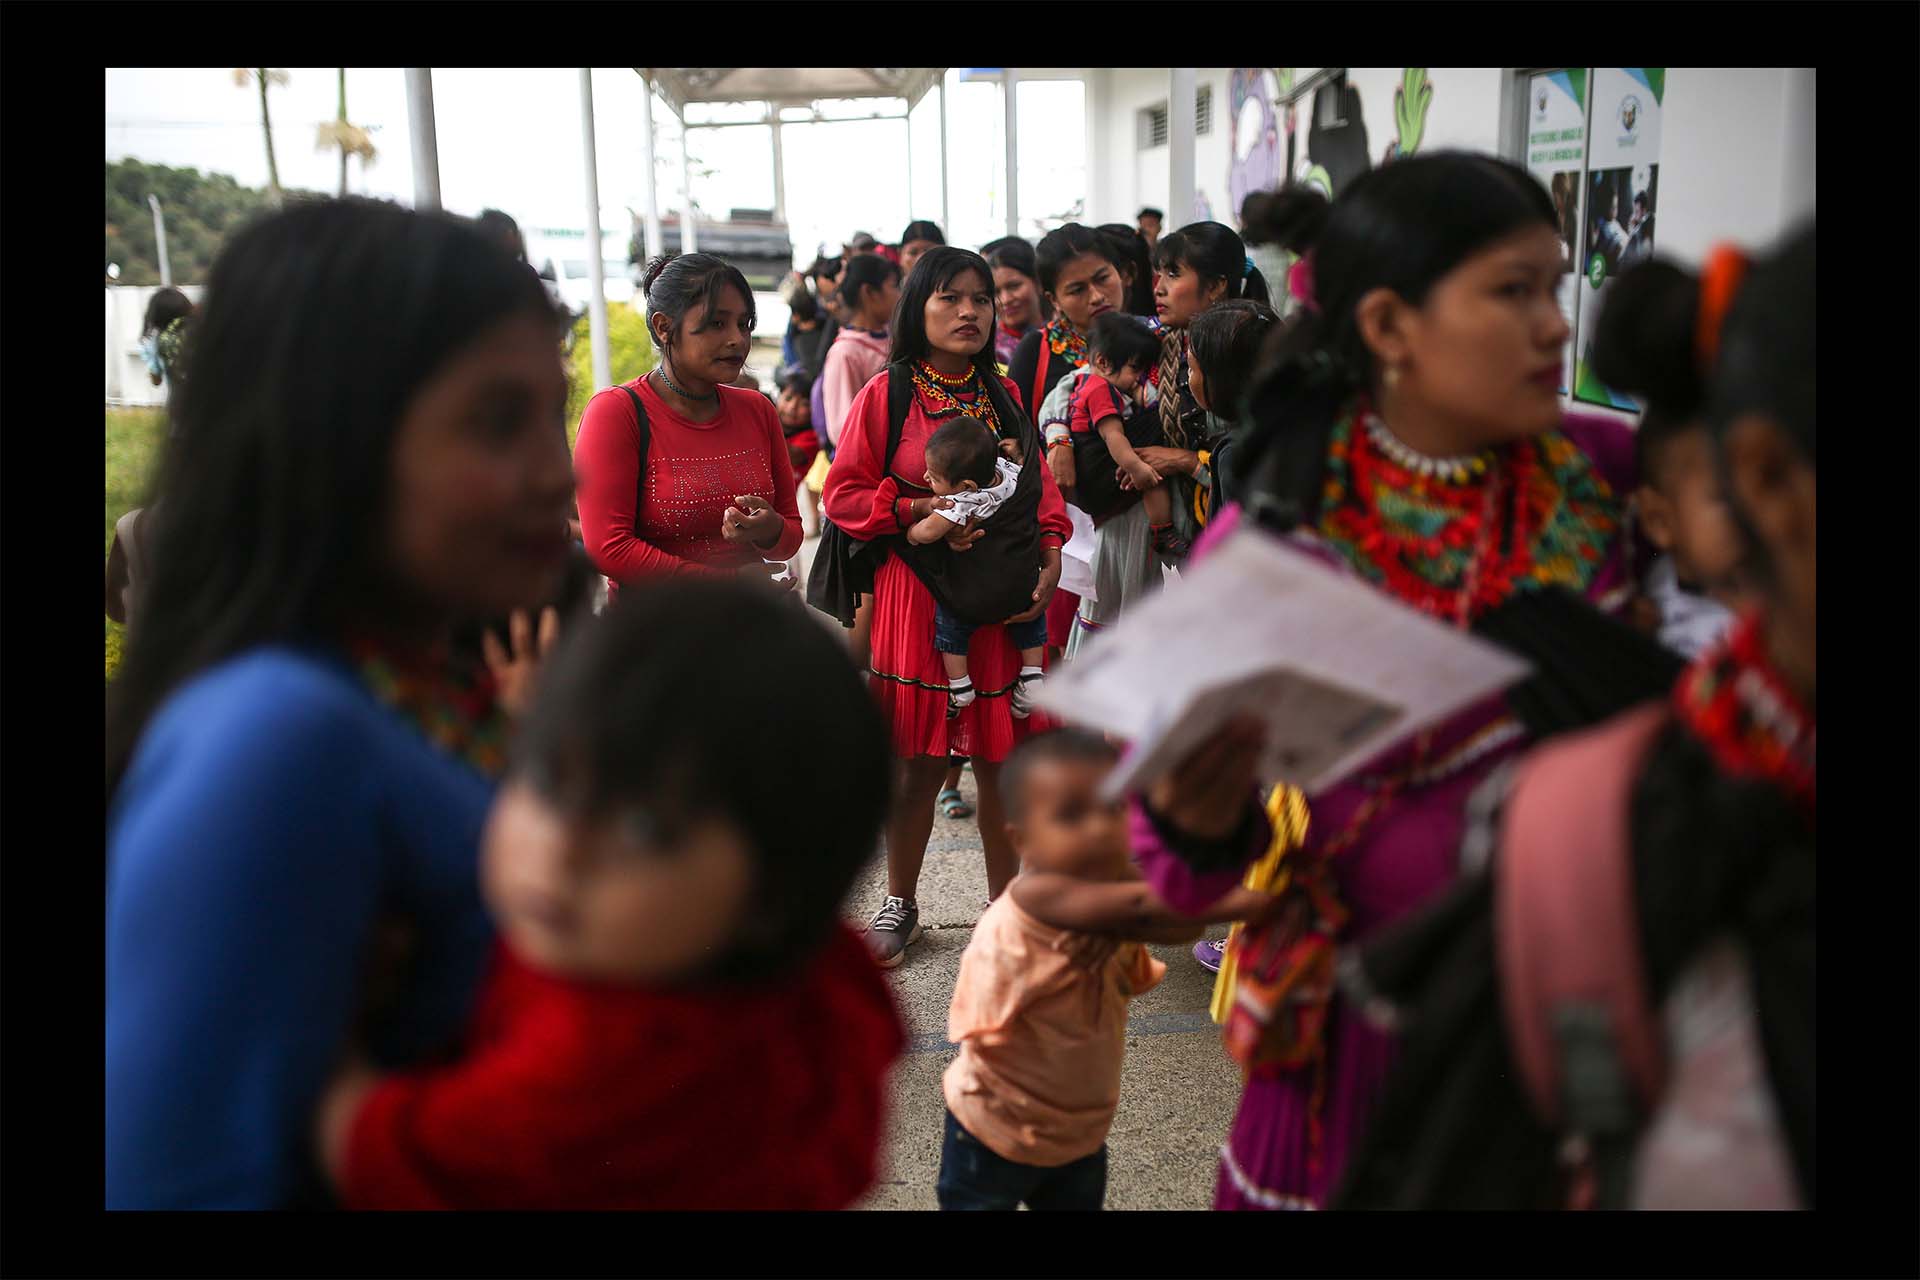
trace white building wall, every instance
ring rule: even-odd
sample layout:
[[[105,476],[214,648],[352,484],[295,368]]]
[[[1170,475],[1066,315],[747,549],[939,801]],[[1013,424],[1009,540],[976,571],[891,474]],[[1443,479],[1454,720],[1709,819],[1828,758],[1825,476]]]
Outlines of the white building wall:
[[[1695,263],[1711,245],[1725,238],[1761,248],[1814,212],[1814,71],[1807,68],[1669,68],[1662,110],[1660,252]],[[1166,69],[1116,68],[1096,72],[1091,133],[1096,159],[1088,222],[1129,221],[1141,205],[1164,207],[1169,188],[1166,147],[1142,151],[1137,144],[1136,113],[1167,96]],[[1463,149],[1497,152],[1500,143],[1502,84],[1512,71],[1502,68],[1431,68],[1428,75],[1435,91],[1419,150]],[[1196,81],[1214,86],[1214,129],[1196,140],[1196,189],[1210,200],[1215,219],[1236,226],[1238,210],[1228,208],[1228,68],[1199,69]],[[1359,93],[1371,160],[1378,165],[1397,134],[1393,93],[1403,82],[1403,68],[1348,68],[1348,85]],[[1297,156],[1305,154],[1312,95],[1299,103]],[[1192,220],[1191,211],[1168,211],[1170,227]]]
[[[1168,101],[1169,74],[1166,68],[1113,68],[1100,71],[1092,97],[1095,182],[1088,208],[1088,225],[1110,222],[1132,223],[1138,208],[1149,205],[1166,210],[1170,184],[1168,145],[1144,149],[1139,146],[1137,117],[1140,110]],[[1229,160],[1229,68],[1201,68],[1196,70],[1196,89],[1212,87],[1211,129],[1195,138],[1196,201],[1203,197],[1210,206],[1212,219],[1234,225],[1237,211],[1229,209],[1227,180]],[[1196,220],[1195,210],[1167,210],[1167,230]]]

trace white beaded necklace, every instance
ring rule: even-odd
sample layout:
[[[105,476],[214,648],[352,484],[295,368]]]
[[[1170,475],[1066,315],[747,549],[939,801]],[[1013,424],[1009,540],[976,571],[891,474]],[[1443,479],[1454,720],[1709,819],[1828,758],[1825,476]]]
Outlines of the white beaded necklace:
[[[1424,477],[1446,479],[1457,484],[1463,484],[1486,473],[1493,456],[1491,449],[1478,454],[1436,458],[1420,453],[1398,439],[1375,413],[1365,415],[1365,427],[1373,444],[1397,465]]]

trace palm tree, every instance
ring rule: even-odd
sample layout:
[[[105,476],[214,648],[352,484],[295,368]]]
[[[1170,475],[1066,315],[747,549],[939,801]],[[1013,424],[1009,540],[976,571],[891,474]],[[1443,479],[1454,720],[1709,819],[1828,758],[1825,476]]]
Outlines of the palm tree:
[[[338,70],[338,108],[336,120],[318,126],[316,149],[323,150],[330,146],[339,148],[340,155],[339,195],[344,198],[348,193],[348,160],[351,155],[360,155],[363,170],[377,158],[377,151],[366,128],[349,124],[347,114],[345,69]]]
[[[289,73],[282,69],[259,69],[237,68],[232,73],[237,87],[246,87],[251,83],[258,83],[269,173],[269,187],[272,198],[277,202],[283,197],[279,181],[271,131],[268,97],[268,88],[274,84],[286,85]]]

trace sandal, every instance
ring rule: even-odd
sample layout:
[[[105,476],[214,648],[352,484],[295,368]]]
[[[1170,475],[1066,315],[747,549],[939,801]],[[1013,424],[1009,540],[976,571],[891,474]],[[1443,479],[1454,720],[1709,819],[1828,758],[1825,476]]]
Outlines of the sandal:
[[[972,806],[967,803],[958,789],[948,789],[940,792],[936,799],[936,807],[943,816],[950,819],[960,819],[972,816],[974,812]]]

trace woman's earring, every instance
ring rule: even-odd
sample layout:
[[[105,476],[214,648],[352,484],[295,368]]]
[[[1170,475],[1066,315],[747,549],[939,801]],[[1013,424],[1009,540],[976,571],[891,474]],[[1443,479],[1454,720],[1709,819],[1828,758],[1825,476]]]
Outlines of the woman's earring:
[[[1390,391],[1395,389],[1400,378],[1400,370],[1397,365],[1389,364],[1383,367],[1382,376],[1383,388]]]

